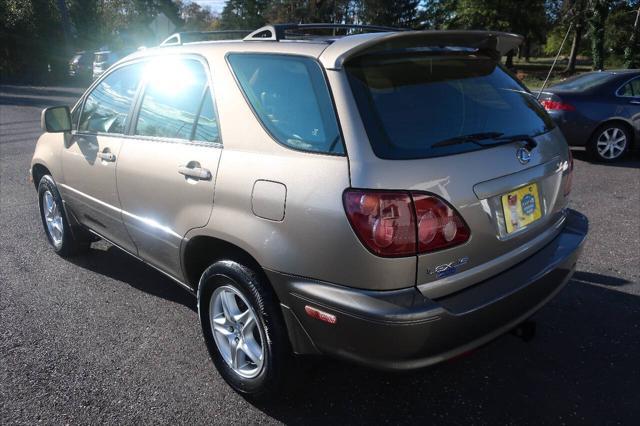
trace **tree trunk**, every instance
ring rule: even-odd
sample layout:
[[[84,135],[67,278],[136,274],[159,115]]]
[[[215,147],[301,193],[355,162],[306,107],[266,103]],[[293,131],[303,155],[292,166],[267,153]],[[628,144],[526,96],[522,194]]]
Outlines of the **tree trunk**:
[[[529,38],[526,38],[523,46],[524,52],[525,62],[529,63],[530,62],[530,58],[531,44]]]
[[[565,73],[570,74],[575,73],[575,69],[578,52],[580,48],[581,37],[582,38],[583,29],[582,25],[576,25],[568,63],[564,71]]]
[[[624,56],[624,60],[626,68],[631,69],[636,68],[637,65],[636,60],[637,43],[638,33],[638,23],[640,16],[640,6],[636,15],[636,17],[632,33],[630,38],[629,45],[625,49]]]
[[[604,70],[604,52],[605,24],[609,9],[609,0],[593,0],[593,6],[592,15],[589,21],[591,29],[592,45],[593,67],[594,70]]]

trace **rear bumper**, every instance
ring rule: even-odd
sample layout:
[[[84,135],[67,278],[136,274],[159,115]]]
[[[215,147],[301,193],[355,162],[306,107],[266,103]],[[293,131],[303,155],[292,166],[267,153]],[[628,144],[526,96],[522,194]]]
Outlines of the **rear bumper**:
[[[368,291],[339,286],[271,271],[267,273],[280,299],[295,353],[324,353],[348,359],[373,367],[390,370],[403,370],[424,367],[456,356],[492,340],[528,318],[559,292],[571,277],[588,231],[588,221],[582,214],[569,210],[565,226],[555,239],[521,263],[487,280],[478,283],[457,293],[434,300],[427,299],[415,288],[390,291]],[[307,316],[305,312],[306,304],[336,316],[337,322],[332,325]]]

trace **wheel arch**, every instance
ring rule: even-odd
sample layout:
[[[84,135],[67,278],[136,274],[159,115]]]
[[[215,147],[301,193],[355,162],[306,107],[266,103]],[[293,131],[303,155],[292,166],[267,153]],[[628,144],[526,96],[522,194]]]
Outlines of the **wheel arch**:
[[[197,235],[189,238],[183,245],[182,254],[182,265],[184,277],[188,285],[195,291],[197,291],[200,278],[205,269],[215,262],[221,260],[232,260],[251,268],[260,275],[264,282],[271,286],[271,285],[263,269],[255,257],[245,250],[237,245],[219,238],[208,235]]]
[[[49,169],[44,165],[40,163],[34,163],[32,166],[31,170],[31,174],[32,180],[36,188],[38,188],[39,183],[43,176],[47,175],[51,175],[51,173]]]

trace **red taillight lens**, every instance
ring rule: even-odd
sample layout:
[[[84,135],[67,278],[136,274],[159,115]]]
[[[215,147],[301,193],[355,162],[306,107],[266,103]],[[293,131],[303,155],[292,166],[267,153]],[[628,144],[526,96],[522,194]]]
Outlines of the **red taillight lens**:
[[[413,200],[415,205],[418,228],[418,253],[424,253],[458,245],[468,241],[470,234],[470,230],[457,212],[437,197],[429,195],[419,194],[413,194]]]
[[[350,222],[357,235],[368,248],[376,254],[382,256],[405,256],[415,254],[415,219],[410,194],[401,192],[350,190],[345,192],[344,197],[345,208]]]
[[[546,100],[539,101],[545,109],[550,111],[553,110],[573,111],[576,109],[573,105],[566,103],[556,101]]]
[[[443,201],[435,196],[417,193],[365,190],[347,190],[344,195],[344,203],[348,218],[357,235],[367,248],[377,255],[387,257],[416,255],[454,246],[466,242],[470,236],[470,231],[458,213]]]
[[[574,161],[571,149],[569,149],[568,154],[568,165],[567,174],[565,178],[564,191],[564,195],[567,196],[571,192],[572,186],[572,181],[574,166]]]

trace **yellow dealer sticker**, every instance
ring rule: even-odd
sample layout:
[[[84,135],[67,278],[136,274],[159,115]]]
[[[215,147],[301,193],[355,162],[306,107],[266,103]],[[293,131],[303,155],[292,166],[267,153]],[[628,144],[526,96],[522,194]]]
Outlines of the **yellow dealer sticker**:
[[[538,189],[537,184],[534,183],[505,194],[501,197],[504,214],[507,233],[511,233],[528,225],[541,217],[541,208],[539,200]]]

